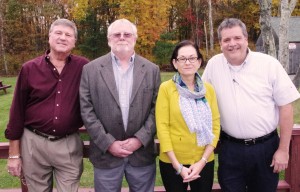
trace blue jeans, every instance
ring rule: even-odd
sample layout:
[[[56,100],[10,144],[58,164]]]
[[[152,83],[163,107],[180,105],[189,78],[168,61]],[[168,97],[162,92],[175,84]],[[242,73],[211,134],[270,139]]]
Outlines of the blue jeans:
[[[278,148],[279,144],[279,139],[278,135],[276,135],[264,142],[253,145],[246,145],[238,143],[231,141],[221,139],[221,143],[219,153],[219,160],[218,177],[222,192],[275,192],[278,184],[279,178],[279,174],[273,172],[273,167],[270,167],[272,160],[274,154]]]

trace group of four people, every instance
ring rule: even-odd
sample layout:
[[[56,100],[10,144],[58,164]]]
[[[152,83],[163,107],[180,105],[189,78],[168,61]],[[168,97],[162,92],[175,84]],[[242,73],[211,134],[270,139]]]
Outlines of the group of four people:
[[[63,192],[77,191],[83,169],[82,162],[82,143],[77,130],[84,125],[90,137],[90,159],[94,167],[94,191],[117,192],[121,190],[124,174],[131,192],[150,192],[154,190],[156,171],[154,138],[156,134],[160,142],[159,167],[166,191],[173,192],[186,191],[189,185],[191,191],[211,192],[214,175],[214,151],[220,136],[218,177],[223,192],[275,192],[278,181],[278,172],[287,168],[289,155],[289,145],[293,123],[293,113],[292,102],[298,99],[300,95],[279,62],[275,59],[265,54],[253,52],[248,48],[247,31],[245,25],[238,19],[232,18],[223,20],[218,29],[218,35],[222,52],[209,60],[202,77],[198,71],[204,60],[196,44],[186,40],[179,43],[174,49],[170,62],[176,72],[173,78],[161,84],[159,67],[137,54],[134,50],[137,38],[137,27],[126,19],[115,20],[108,28],[107,37],[111,52],[90,62],[85,58],[71,54],[77,38],[77,30],[74,23],[66,19],[59,19],[53,22],[49,31],[49,41],[50,49],[43,55],[25,63],[20,72],[16,86],[5,136],[10,142],[9,154],[7,166],[9,173],[14,176],[24,176],[30,192],[52,191],[54,176],[57,190]],[[276,130],[279,124],[280,130],[280,141]]]

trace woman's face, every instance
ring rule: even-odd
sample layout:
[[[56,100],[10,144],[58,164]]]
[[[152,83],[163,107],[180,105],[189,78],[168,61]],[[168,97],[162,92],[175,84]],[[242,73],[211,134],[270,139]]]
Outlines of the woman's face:
[[[185,47],[181,47],[178,51],[178,55],[176,59],[173,59],[173,64],[174,66],[178,71],[181,76],[184,77],[194,76],[196,72],[197,72],[201,65],[202,60],[197,58],[197,53],[194,47],[192,46],[183,46]]]

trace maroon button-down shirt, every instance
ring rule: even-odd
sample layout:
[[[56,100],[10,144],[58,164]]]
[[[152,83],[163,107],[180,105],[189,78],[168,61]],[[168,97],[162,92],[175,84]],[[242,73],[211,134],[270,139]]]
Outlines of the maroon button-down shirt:
[[[60,75],[57,70],[51,62],[46,54],[25,63],[22,67],[18,78],[10,111],[10,116],[5,135],[7,139],[12,140],[20,139],[24,131],[24,127],[29,126],[47,134],[58,136],[62,136],[76,132],[83,124],[80,113],[79,92],[79,85],[83,66],[89,61],[86,58],[74,55],[70,55]]]

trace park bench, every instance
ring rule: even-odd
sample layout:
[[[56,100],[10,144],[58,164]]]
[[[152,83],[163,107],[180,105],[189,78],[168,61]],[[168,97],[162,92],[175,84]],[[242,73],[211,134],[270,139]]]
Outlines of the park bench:
[[[5,94],[7,93],[6,89],[11,87],[11,85],[5,85],[1,82],[3,81],[0,81],[0,90],[3,90]]]
[[[298,125],[294,125],[293,132],[292,130],[292,135],[290,147],[290,150],[289,165],[285,172],[285,177],[284,179],[279,181],[277,189],[277,192],[300,192],[300,160],[299,162],[300,156],[300,124]],[[9,142],[0,142],[0,159],[7,159],[8,155]],[[84,141],[84,158],[88,158],[89,145],[89,141]],[[219,192],[221,191],[220,187],[218,183],[214,183],[213,187],[212,192]],[[155,192],[165,192],[165,190],[163,186],[156,186],[155,188]],[[80,188],[79,192],[88,192],[95,191],[92,189]],[[17,191],[27,192],[27,187],[23,185],[22,186],[22,181],[21,183],[21,187],[22,188]],[[124,187],[121,192],[129,192],[129,189]],[[158,150],[159,148],[159,144],[158,140],[155,140],[156,145]],[[86,133],[86,129],[80,129],[80,132],[85,133]]]

